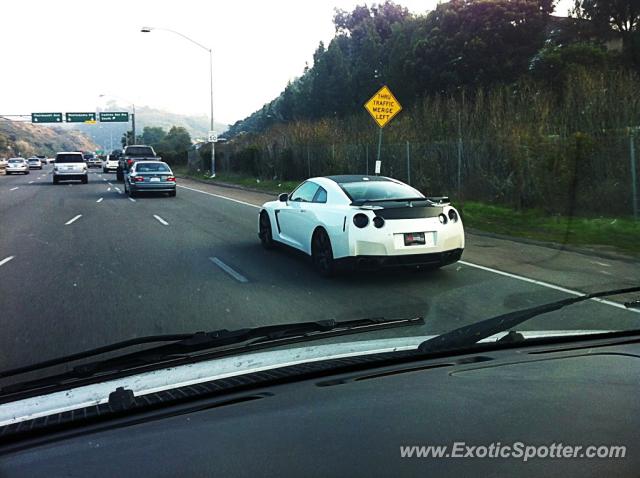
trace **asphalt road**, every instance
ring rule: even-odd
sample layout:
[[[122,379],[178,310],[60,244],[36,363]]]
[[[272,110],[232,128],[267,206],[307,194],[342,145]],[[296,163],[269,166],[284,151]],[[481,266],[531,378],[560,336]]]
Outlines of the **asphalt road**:
[[[392,317],[425,316],[426,324],[419,329],[386,331],[393,334],[423,334],[438,333],[505,312],[567,297],[573,292],[637,285],[640,281],[637,264],[603,259],[514,242],[471,236],[462,262],[431,272],[405,271],[348,275],[329,280],[318,277],[306,258],[286,250],[264,251],[257,238],[257,204],[265,198],[261,195],[180,180],[177,197],[155,196],[129,200],[114,175],[92,170],[87,186],[79,183],[51,185],[50,166],[26,176],[0,176],[0,369],[6,369],[143,335],[188,332],[333,318]],[[611,330],[640,327],[640,314],[606,303],[590,301],[527,322],[522,329],[596,329]]]

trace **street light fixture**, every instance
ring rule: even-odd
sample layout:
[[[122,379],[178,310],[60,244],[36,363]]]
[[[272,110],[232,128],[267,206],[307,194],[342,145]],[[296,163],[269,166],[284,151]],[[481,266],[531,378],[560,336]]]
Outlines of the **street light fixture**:
[[[213,64],[212,49],[202,44],[179,32],[165,28],[150,27],[142,27],[140,31],[143,33],[149,33],[153,30],[160,30],[169,32],[177,35],[185,39],[208,52],[209,53],[210,73],[210,131],[214,132],[214,117],[213,94]],[[214,141],[210,141],[211,145],[211,176],[212,178],[216,176],[215,161],[215,145]]]
[[[131,118],[132,128],[133,144],[135,144],[136,140],[136,131],[135,118],[136,112],[134,103],[126,99],[119,97],[115,95],[99,94],[99,98],[103,98],[108,96],[122,100],[131,103],[132,109],[132,113]],[[127,146],[128,144],[128,137],[127,139]]]

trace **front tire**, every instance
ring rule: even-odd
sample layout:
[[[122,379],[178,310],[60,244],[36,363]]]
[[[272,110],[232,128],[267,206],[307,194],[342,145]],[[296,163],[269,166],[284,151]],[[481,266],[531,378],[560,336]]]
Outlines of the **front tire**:
[[[169,197],[176,197],[177,192],[174,190],[175,191],[170,191],[169,193]]]
[[[259,219],[259,237],[262,245],[264,249],[269,250],[274,248],[274,243],[271,225],[269,217],[267,211],[261,211]]]
[[[57,177],[54,174],[53,179],[53,184],[56,185],[57,185],[59,181]]]
[[[88,177],[86,176],[82,178],[82,184],[88,184]]]
[[[331,277],[335,275],[335,262],[333,256],[332,248],[330,239],[327,233],[324,229],[318,229],[314,234],[312,240],[312,261],[315,268],[319,275],[326,278]]]

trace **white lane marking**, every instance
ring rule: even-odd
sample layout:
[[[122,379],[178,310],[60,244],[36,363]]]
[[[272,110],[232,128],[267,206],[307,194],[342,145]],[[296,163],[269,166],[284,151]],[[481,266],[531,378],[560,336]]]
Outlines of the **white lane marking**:
[[[261,207],[250,203],[235,199],[220,195],[211,193],[196,189],[181,185],[177,185],[178,187],[208,195],[219,198],[224,199],[241,204],[255,208],[259,208]]]
[[[119,187],[115,187],[115,190],[120,192],[121,191]]]
[[[107,182],[107,179],[103,178],[103,181],[106,182]]]
[[[9,256],[0,261],[0,266],[1,266],[7,263],[13,259],[14,259],[14,256]]]
[[[506,272],[472,263],[465,261],[459,261],[461,264],[508,277],[514,279],[534,284],[556,290],[572,295],[579,296],[583,296],[588,294],[545,282]],[[622,304],[599,298],[592,298],[590,300],[621,309],[631,312],[640,313],[640,309],[628,309]]]
[[[152,216],[162,224],[166,226],[170,224],[164,220],[164,219],[157,215],[154,215]]]
[[[11,188],[10,191],[13,191],[19,189],[19,187],[13,187],[15,188]]]
[[[244,276],[232,268],[216,257],[210,257],[209,259],[217,266],[239,282],[243,283],[247,283],[248,279]]]
[[[128,199],[132,202],[136,202],[136,200],[130,197]]]
[[[107,190],[108,192],[111,191],[112,188],[110,186]]]
[[[99,203],[103,201],[103,200],[102,196],[101,198],[100,198],[95,202]]]
[[[65,225],[69,225],[76,221],[77,220],[82,217],[82,214],[79,214],[65,223]]]
[[[610,276],[613,274],[607,271],[601,270],[599,272],[605,275]]]
[[[603,263],[604,262],[593,261],[589,261],[593,264],[603,267],[611,267],[611,264]]]
[[[112,185],[109,181],[107,184],[112,187],[113,187],[113,183]]]
[[[29,181],[28,184],[33,184],[34,183],[33,179],[32,181]]]

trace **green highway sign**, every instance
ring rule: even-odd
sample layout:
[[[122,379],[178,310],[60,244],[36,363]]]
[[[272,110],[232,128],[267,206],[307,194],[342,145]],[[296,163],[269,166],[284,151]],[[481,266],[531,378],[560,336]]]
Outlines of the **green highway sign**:
[[[31,113],[32,123],[62,123],[62,113]]]
[[[69,123],[77,123],[96,122],[96,113],[92,112],[76,112],[72,113],[65,113],[65,121]]]
[[[129,112],[99,112],[99,118],[100,122],[129,122]]]

